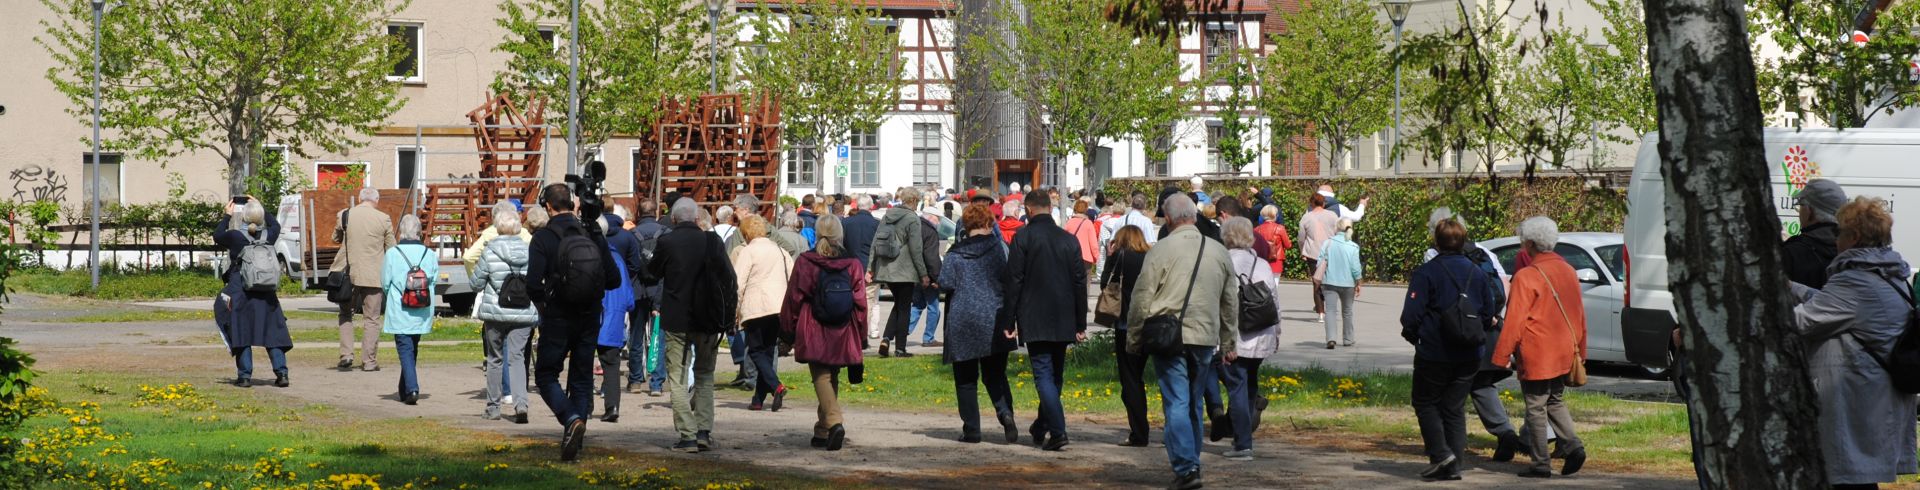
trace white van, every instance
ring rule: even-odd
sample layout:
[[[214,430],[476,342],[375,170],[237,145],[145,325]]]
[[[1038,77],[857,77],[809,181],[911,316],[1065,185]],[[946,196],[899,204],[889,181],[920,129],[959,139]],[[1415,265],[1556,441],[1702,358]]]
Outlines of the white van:
[[[1801,130],[1770,128],[1763,133],[1767,161],[1754,163],[1769,168],[1771,201],[1786,234],[1796,234],[1800,226],[1793,196],[1811,177],[1833,180],[1842,187],[1850,199],[1856,196],[1876,196],[1890,201],[1895,222],[1893,238],[1895,249],[1911,262],[1920,261],[1920,226],[1900,224],[1903,219],[1920,223],[1920,130],[1894,129],[1805,129]],[[1621,319],[1627,357],[1633,363],[1662,368],[1669,364],[1670,332],[1675,324],[1666,250],[1665,184],[1661,175],[1657,133],[1643,136],[1628,193],[1629,204],[1625,238],[1628,258],[1629,286]]]

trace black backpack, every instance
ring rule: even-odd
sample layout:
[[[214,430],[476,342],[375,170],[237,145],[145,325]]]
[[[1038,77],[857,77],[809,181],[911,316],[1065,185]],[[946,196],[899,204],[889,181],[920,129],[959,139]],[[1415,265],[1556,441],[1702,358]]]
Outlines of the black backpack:
[[[1276,301],[1273,291],[1265,281],[1250,281],[1253,270],[1250,268],[1247,274],[1239,276],[1239,330],[1243,333],[1251,333],[1264,330],[1277,324],[1280,320],[1276,307]],[[1252,265],[1258,267],[1259,261],[1255,260]]]
[[[815,293],[811,299],[810,307],[815,321],[823,327],[844,327],[852,322],[855,306],[852,276],[848,269],[832,269],[822,268],[817,272]]]
[[[1459,292],[1457,300],[1450,305],[1438,309],[1437,313],[1441,337],[1445,344],[1456,347],[1481,346],[1486,342],[1488,326],[1484,318],[1471,309],[1471,302],[1467,290],[1472,281],[1462,284],[1455,280],[1451,273],[1443,263],[1436,263],[1450,281],[1455,283]]]
[[[1888,355],[1883,357],[1862,345],[1863,349],[1887,372],[1895,390],[1906,395],[1920,393],[1920,335],[1914,335],[1914,327],[1920,324],[1920,310],[1916,310],[1910,290],[1890,279],[1889,283],[1906,302],[1907,311],[1906,327],[1890,347]]]
[[[731,265],[724,251],[725,243],[718,235],[709,232],[701,234],[705,240],[703,248],[710,254],[703,259],[703,268],[698,278],[695,288],[697,296],[693,298],[693,328],[700,333],[724,333],[732,330],[736,320],[738,294],[734,282],[722,281],[715,270],[725,270],[731,275]]]
[[[601,247],[590,238],[586,229],[578,223],[558,230],[560,237],[558,252],[558,263],[552,268],[549,301],[555,303],[581,305],[598,305],[606,288]]]
[[[506,309],[525,309],[533,305],[527,289],[526,277],[518,272],[510,272],[501,282],[497,292],[497,303],[499,307]]]

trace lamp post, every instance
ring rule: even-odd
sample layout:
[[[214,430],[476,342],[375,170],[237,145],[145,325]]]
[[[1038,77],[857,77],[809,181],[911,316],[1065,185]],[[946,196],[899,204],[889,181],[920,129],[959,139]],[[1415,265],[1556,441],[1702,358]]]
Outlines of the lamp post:
[[[707,7],[709,15],[710,36],[709,40],[710,50],[710,93],[719,93],[718,72],[718,60],[717,25],[719,21],[719,14],[722,8],[722,3],[726,0],[707,0]]]
[[[1412,5],[1412,0],[1382,0],[1382,5],[1393,25],[1394,41],[1396,56],[1394,67],[1395,88],[1394,93],[1394,127],[1390,149],[1393,158],[1394,174],[1399,175],[1402,171],[1402,159],[1398,146],[1401,142],[1402,128],[1402,83],[1401,70],[1397,58],[1397,51],[1401,43],[1403,26]]]
[[[567,148],[567,174],[577,174],[578,160],[577,148],[578,142],[580,108],[578,90],[578,61],[579,55],[578,38],[579,0],[572,0],[570,4],[571,12],[569,22],[570,33],[569,48],[569,75],[568,86],[569,90]]]
[[[104,15],[114,7],[103,0],[92,0],[91,5],[93,16],[93,68],[92,91],[92,152],[89,157],[93,172],[88,184],[91,191],[89,265],[91,290],[98,291],[100,276],[100,175],[101,139],[100,98],[101,58],[100,54],[101,30]]]
[[[1597,120],[1592,120],[1590,124],[1589,161],[1588,171],[1598,168],[1598,158],[1599,154],[1598,139],[1598,124]],[[1597,78],[1597,64],[1593,63],[1588,63],[1589,71],[1590,83],[1598,83]],[[1605,43],[1589,43],[1587,46],[1596,52],[1603,52],[1611,47]]]

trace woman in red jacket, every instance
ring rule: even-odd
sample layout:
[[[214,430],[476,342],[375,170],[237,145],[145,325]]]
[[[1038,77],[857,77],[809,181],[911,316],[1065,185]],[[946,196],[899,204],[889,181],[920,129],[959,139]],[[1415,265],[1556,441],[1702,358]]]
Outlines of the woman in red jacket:
[[[1259,213],[1262,219],[1263,223],[1254,228],[1254,232],[1270,245],[1270,256],[1264,258],[1270,263],[1272,272],[1276,275],[1282,274],[1285,257],[1285,251],[1294,248],[1290,235],[1284,225],[1280,224],[1279,212],[1276,206],[1266,205],[1261,208]]]
[[[867,341],[865,329],[851,326],[867,325],[868,307],[865,294],[856,293],[865,290],[866,272],[858,259],[848,254],[843,245],[845,231],[840,219],[830,214],[820,216],[815,226],[817,239],[814,250],[803,253],[795,260],[780,314],[781,331],[792,340],[794,360],[808,365],[819,402],[818,417],[811,442],[814,447],[838,451],[846,438],[837,397],[840,370],[852,367],[851,381],[857,384]]]

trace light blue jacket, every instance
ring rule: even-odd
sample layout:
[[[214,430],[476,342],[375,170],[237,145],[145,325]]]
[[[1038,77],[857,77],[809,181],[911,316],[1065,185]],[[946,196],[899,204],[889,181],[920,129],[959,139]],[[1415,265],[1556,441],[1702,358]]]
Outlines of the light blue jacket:
[[[1345,287],[1354,287],[1363,275],[1363,267],[1361,263],[1359,246],[1347,239],[1346,233],[1337,233],[1322,246],[1320,261],[1325,270],[1323,284],[1328,286]]]
[[[494,239],[488,242],[475,266],[469,281],[477,291],[475,317],[483,321],[503,323],[519,326],[528,326],[538,322],[538,311],[533,305],[523,309],[510,309],[499,306],[499,291],[508,277],[515,273],[525,276],[530,261],[528,243],[519,236],[507,236]]]
[[[385,252],[382,270],[382,285],[384,300],[383,332],[388,334],[405,335],[421,335],[431,333],[434,317],[434,300],[430,294],[426,307],[413,309],[403,308],[401,298],[410,268],[417,265],[426,275],[429,281],[429,291],[433,290],[433,282],[438,280],[438,255],[417,241],[407,240],[399,243]]]

